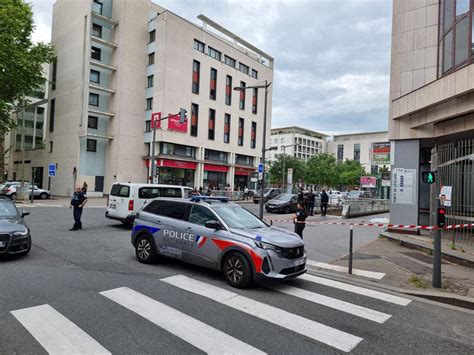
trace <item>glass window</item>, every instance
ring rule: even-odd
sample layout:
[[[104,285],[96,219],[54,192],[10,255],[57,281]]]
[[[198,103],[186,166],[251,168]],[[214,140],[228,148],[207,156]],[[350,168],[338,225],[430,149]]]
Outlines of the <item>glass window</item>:
[[[214,140],[215,136],[215,110],[211,109],[209,111],[208,131],[208,139],[210,140]]]
[[[181,220],[185,219],[187,210],[187,205],[183,203],[168,201],[163,201],[155,200],[147,204],[143,210],[147,212],[162,216]]]
[[[213,221],[218,221],[218,219],[211,210],[203,206],[197,205],[193,205],[190,210],[188,220],[191,224],[192,223],[200,225],[205,226],[206,222]]]
[[[149,32],[149,43],[151,43],[155,41],[156,37],[156,30],[153,30]]]
[[[256,122],[252,122],[251,129],[251,148],[256,148],[256,136],[257,124]]]
[[[210,99],[212,100],[216,100],[216,95],[217,77],[217,70],[213,68],[211,68],[210,71]]]
[[[150,53],[148,56],[148,65],[153,65],[155,61],[155,53]]]
[[[454,0],[445,0],[444,3],[444,33],[446,33],[449,28],[453,25],[454,21]]]
[[[341,162],[343,161],[344,149],[344,145],[338,145],[337,148],[337,159],[340,163]]]
[[[239,71],[240,71],[248,75],[249,73],[249,68],[246,64],[245,66],[244,64],[239,62]]]
[[[92,4],[92,11],[93,11],[99,14],[102,14],[103,6],[102,2],[98,1],[99,0],[94,0]]]
[[[96,116],[88,116],[88,128],[94,129],[98,129],[98,117]]]
[[[129,197],[130,195],[130,187],[126,185],[116,184],[115,183],[112,187],[110,195],[120,197]]]
[[[162,196],[165,197],[173,197],[180,198],[182,197],[181,190],[182,189],[176,188],[170,188],[166,187],[168,188],[163,188],[162,192]]]
[[[253,229],[266,227],[267,225],[250,212],[243,208],[239,206],[226,205],[226,206],[215,206],[215,212],[222,218],[229,228],[242,229]]]
[[[232,77],[228,75],[226,77],[226,85],[225,100],[225,104],[227,105],[231,105],[232,91]]]
[[[360,144],[354,144],[354,160],[360,161]]]
[[[161,197],[161,188],[155,187],[141,187],[140,189],[139,187],[138,194],[139,198],[144,199],[149,199],[154,198]]]
[[[194,49],[199,51],[203,53],[204,53],[204,47],[205,47],[204,43],[201,42],[195,39],[194,42]]]
[[[259,89],[255,88],[251,91],[253,91],[252,104],[252,112],[253,114],[257,114],[258,95],[258,90]]]
[[[443,68],[443,72],[447,72],[448,70],[452,68],[453,64],[452,62],[453,40],[453,33],[451,30],[445,37],[444,41]]]
[[[194,137],[197,137],[198,131],[198,115],[199,107],[198,105],[193,103],[191,106],[191,126],[190,135]]]
[[[246,91],[244,88],[246,87],[246,83],[242,81],[241,80],[240,87],[244,89],[242,89],[239,91],[240,93],[239,108],[242,110],[246,109],[245,108],[245,101]]]
[[[195,60],[193,62],[193,67],[192,86],[192,92],[196,94],[199,94],[200,73],[200,62],[199,62]]]
[[[215,59],[219,61],[221,61],[221,52],[220,52],[209,46],[208,49],[208,55]]]
[[[95,70],[90,69],[90,82],[96,83],[100,83],[100,72]]]
[[[225,114],[224,125],[224,143],[229,143],[230,141],[230,129],[231,115],[229,114]]]
[[[101,49],[97,47],[91,46],[91,58],[100,61],[101,59]]]
[[[145,132],[151,132],[151,120],[147,120],[146,122],[145,120]]]
[[[93,23],[92,26],[92,34],[93,36],[101,38],[102,36],[102,26],[101,26],[97,24]]]
[[[232,66],[230,67],[235,68],[236,63],[235,59],[232,58],[226,55],[224,57],[224,63],[227,65]]]
[[[149,88],[154,86],[154,75],[151,75],[147,77],[147,88]]]
[[[51,99],[49,107],[49,119],[50,117],[49,124],[49,132],[53,132],[54,131],[55,115],[55,99]]]
[[[96,152],[97,150],[97,141],[92,139],[87,139],[87,143],[86,150],[89,152]]]
[[[258,72],[254,69],[252,69],[251,74],[252,72],[251,76],[256,79],[258,79]]]
[[[243,118],[239,118],[239,122],[238,137],[238,144],[239,146],[243,146],[244,138],[244,120]]]
[[[456,19],[457,19],[463,15],[468,12],[469,8],[469,0],[456,0]]]
[[[469,49],[468,45],[469,41],[469,17],[466,16],[460,21],[456,24],[455,48],[455,61],[454,65],[456,66],[468,60],[469,56]]]
[[[146,101],[146,110],[152,110],[153,108],[153,98],[147,98]]]
[[[99,94],[91,93],[89,93],[89,104],[93,106],[99,106]]]

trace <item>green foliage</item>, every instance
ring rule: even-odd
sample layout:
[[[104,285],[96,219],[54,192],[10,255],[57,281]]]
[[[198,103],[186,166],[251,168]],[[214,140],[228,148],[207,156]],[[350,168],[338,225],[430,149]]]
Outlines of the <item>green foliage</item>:
[[[34,28],[31,5],[21,0],[0,0],[0,26],[1,30],[0,41],[0,135],[7,132],[14,126],[10,115],[24,104],[24,97],[44,83],[44,79],[42,75],[42,63],[50,63],[55,60],[55,51],[51,45],[42,43],[32,44],[31,35]]]
[[[283,177],[282,170],[283,172],[283,161],[284,159],[285,171],[285,182],[287,179],[287,168],[293,168],[293,182],[296,183],[299,179],[303,180],[305,173],[305,166],[304,162],[292,156],[285,154],[281,154],[277,156],[277,160],[271,165],[269,172],[271,176],[271,184],[281,184]]]
[[[359,185],[361,175],[365,173],[362,166],[359,161],[353,160],[347,160],[342,163],[338,164],[336,168],[338,178],[336,185],[344,185],[348,186],[353,185]]]
[[[305,177],[305,181],[307,184],[311,184],[323,186],[333,186],[337,181],[337,165],[335,157],[332,155],[327,153],[323,153],[313,156],[307,163]]]

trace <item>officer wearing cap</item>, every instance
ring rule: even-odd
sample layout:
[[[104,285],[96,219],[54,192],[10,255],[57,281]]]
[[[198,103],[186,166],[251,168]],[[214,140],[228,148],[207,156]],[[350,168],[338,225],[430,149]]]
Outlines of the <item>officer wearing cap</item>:
[[[293,216],[293,221],[295,225],[295,233],[298,234],[303,240],[303,231],[305,227],[305,221],[307,217],[307,213],[302,203],[298,203],[296,213],[294,217]]]

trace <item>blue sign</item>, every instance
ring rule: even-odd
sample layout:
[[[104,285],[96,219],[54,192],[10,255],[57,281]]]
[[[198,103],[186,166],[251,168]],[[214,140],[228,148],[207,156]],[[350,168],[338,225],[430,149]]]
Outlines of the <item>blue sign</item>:
[[[52,163],[51,162],[48,166],[48,176],[51,177],[55,177],[56,175],[56,164]]]
[[[259,173],[263,173],[263,165],[261,162],[258,166],[258,171]]]

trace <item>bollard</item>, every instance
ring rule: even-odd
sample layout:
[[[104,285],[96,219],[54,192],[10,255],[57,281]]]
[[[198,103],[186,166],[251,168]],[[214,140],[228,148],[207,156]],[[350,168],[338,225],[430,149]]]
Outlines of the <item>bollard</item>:
[[[273,220],[270,220],[270,225],[273,226]]]
[[[351,225],[350,228],[350,237],[349,254],[349,260],[348,273],[351,274],[352,274],[352,270],[353,254],[353,225]]]

